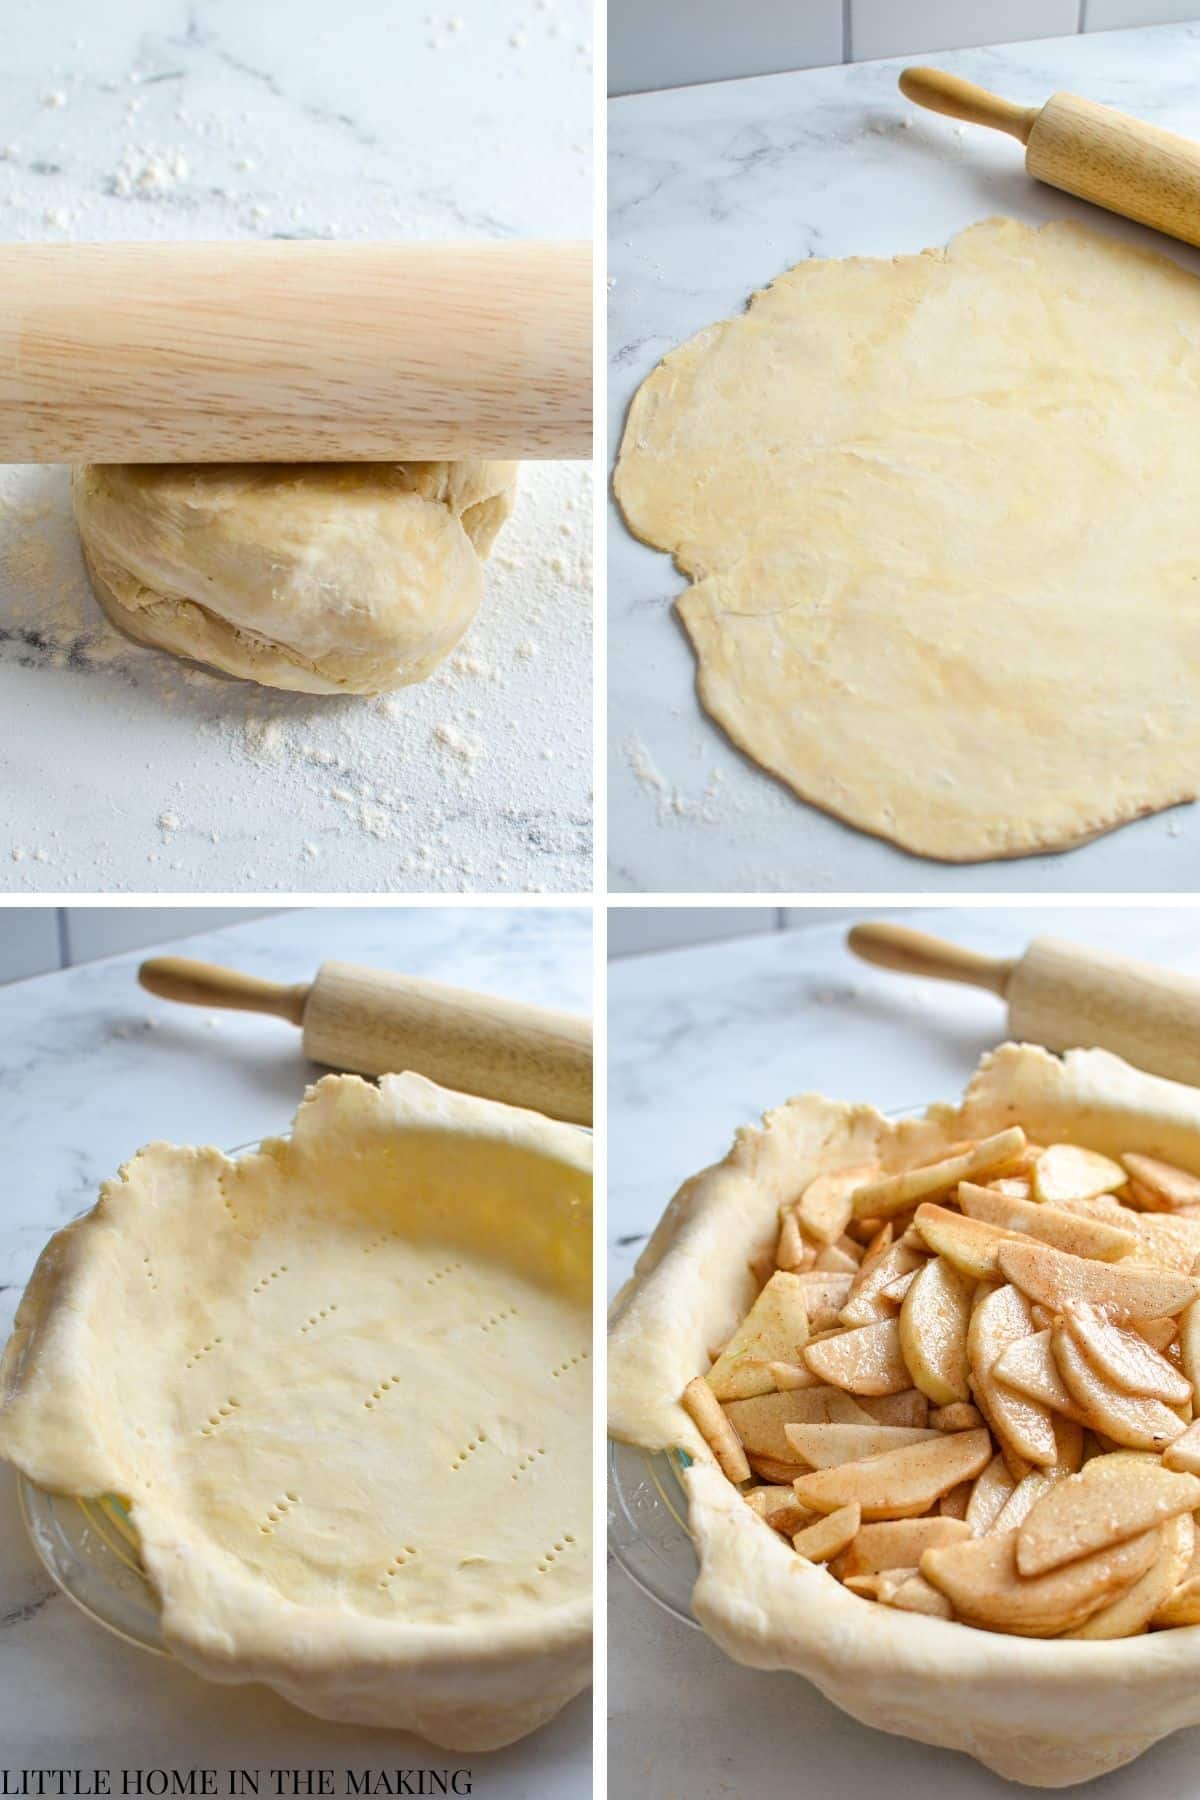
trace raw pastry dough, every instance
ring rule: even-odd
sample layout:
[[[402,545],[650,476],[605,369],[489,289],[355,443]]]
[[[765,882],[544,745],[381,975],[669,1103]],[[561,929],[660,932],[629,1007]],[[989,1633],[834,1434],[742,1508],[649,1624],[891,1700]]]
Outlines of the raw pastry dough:
[[[1200,527],[1194,447],[1200,424],[1200,282],[1173,263],[1072,223],[1034,228],[998,218],[968,228],[946,248],[912,256],[803,263],[754,296],[745,315],[707,328],[664,359],[636,394],[615,475],[615,493],[634,533],[672,555],[694,583],[677,604],[698,656],[701,701],[739,746],[810,801],[909,850],[954,862],[1071,847],[1138,815],[1194,798],[1200,773]]]
[[[512,506],[518,464],[499,462],[397,464],[227,465],[87,465],[74,471],[74,509],[94,591],[115,623],[136,639],[267,685],[313,693],[375,693],[424,679],[461,637],[476,613],[483,593],[482,561]]]
[[[402,1075],[372,1086],[356,1077],[327,1077],[309,1092],[290,1136],[234,1163],[215,1150],[151,1145],[106,1186],[95,1210],[51,1240],[26,1291],[0,1371],[0,1452],[41,1486],[73,1495],[128,1495],[146,1569],[160,1597],[164,1640],[185,1664],[216,1681],[263,1681],[320,1717],[419,1731],[439,1744],[476,1750],[511,1741],[544,1722],[588,1682],[590,1670],[590,1140],[577,1129]]]
[[[1003,1776],[1039,1786],[1067,1786],[1118,1767],[1173,1730],[1200,1723],[1200,1626],[1112,1642],[1037,1641],[975,1630],[860,1600],[823,1569],[805,1562],[742,1501],[678,1399],[688,1380],[709,1367],[707,1345],[723,1341],[742,1319],[757,1290],[746,1260],[776,1239],[779,1209],[819,1173],[876,1160],[893,1169],[932,1160],[949,1142],[986,1136],[1018,1121],[1040,1143],[1069,1140],[1113,1156],[1132,1147],[1200,1171],[1200,1091],[1140,1073],[1104,1051],[1072,1051],[1062,1061],[1030,1046],[1006,1045],[982,1061],[960,1107],[935,1106],[922,1119],[890,1122],[873,1109],[804,1094],[764,1117],[762,1130],[742,1130],[725,1161],[697,1175],[674,1197],[617,1303],[609,1349],[610,1433],[651,1449],[683,1448],[694,1460],[683,1476],[701,1566],[692,1608],[706,1631],[735,1660],[758,1668],[795,1670],[852,1715],[877,1728],[967,1752]]]

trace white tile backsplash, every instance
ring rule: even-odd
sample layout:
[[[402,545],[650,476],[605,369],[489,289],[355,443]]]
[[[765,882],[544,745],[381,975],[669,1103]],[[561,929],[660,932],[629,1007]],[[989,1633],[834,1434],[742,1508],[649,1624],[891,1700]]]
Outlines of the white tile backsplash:
[[[609,907],[608,912],[608,956],[612,958],[674,948],[684,945],[773,931],[780,927],[781,909],[774,907]]]
[[[850,0],[850,60],[857,61],[1076,33],[1079,26],[1079,0],[913,0]]]
[[[839,923],[844,924],[848,928],[855,920],[870,916],[870,913],[861,908],[815,906],[811,907],[791,907],[783,909],[783,925],[786,930],[809,929],[813,927]]]
[[[165,943],[195,933],[262,917],[281,909],[192,907],[118,908],[101,905],[60,908],[52,906],[0,907],[0,983],[22,979],[131,950]]]
[[[198,932],[247,921],[279,909],[189,907],[125,908],[72,906],[64,909],[67,958],[69,964],[91,961],[132,949],[159,944]]]
[[[616,95],[889,56],[915,56],[974,46],[1200,19],[1200,0],[737,0],[608,0],[609,93]]]
[[[1083,30],[1094,31],[1188,21],[1200,18],[1200,7],[1195,0],[1084,0]]]
[[[58,969],[61,965],[58,913],[54,907],[0,907],[0,984]]]
[[[608,0],[608,92],[618,95],[843,62],[843,0],[694,0]]]

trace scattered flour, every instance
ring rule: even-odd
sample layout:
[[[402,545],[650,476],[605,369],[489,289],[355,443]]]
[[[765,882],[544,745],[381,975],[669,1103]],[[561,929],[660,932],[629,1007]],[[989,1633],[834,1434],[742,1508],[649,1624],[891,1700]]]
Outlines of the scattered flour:
[[[191,171],[188,158],[182,150],[162,151],[129,147],[113,172],[110,181],[111,192],[122,197],[138,194],[162,195],[178,187],[189,179]]]
[[[246,885],[287,893],[313,884],[314,862],[328,891],[574,891],[591,886],[591,481],[585,465],[532,463],[523,470],[518,504],[490,562],[482,612],[456,651],[427,682],[372,700],[273,693],[135,645],[111,627],[86,585],[71,510],[66,469],[0,466],[0,774],[8,789],[9,889],[215,891]],[[404,122],[387,132],[274,89],[250,69],[231,75],[206,25],[194,41],[156,61],[156,44],[143,40],[137,65],[106,84],[62,71],[23,133],[0,149],[0,232],[6,239],[405,236],[430,239],[538,229],[537,215],[476,198],[478,155],[434,180],[417,167]],[[513,32],[528,38],[530,56],[505,58],[510,71],[531,63],[535,38],[558,31],[550,4],[477,5],[427,19],[446,56],[486,58]],[[575,29],[554,54],[563,79],[563,120],[531,123],[529,146],[589,192],[590,143],[576,119],[591,108],[585,82],[572,98]],[[510,138],[489,84],[481,87],[480,130],[499,155]],[[582,0],[553,0],[561,16],[583,22]]]
[[[706,823],[718,823],[715,805],[722,777],[718,771],[713,771],[699,799],[688,798],[678,787],[671,784],[654,763],[648,749],[636,734],[630,734],[622,747],[628,766],[644,791],[655,800],[660,821],[665,821],[673,817],[693,819]]]

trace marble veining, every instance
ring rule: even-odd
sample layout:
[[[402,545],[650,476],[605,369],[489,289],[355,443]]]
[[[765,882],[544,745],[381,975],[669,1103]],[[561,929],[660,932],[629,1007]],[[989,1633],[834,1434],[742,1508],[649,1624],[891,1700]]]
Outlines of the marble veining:
[[[906,61],[929,60],[1029,104],[1063,88],[1200,138],[1200,23],[1087,35],[785,74],[620,98],[609,112],[609,413],[611,465],[633,392],[663,354],[704,326],[741,311],[750,293],[806,257],[906,254],[942,242],[973,221],[1001,212],[1034,223],[1071,216],[1168,254],[1200,273],[1198,253],[1030,181],[1014,140],[914,109],[899,95],[895,79]],[[1189,891],[1200,876],[1200,823],[1189,806],[1154,815],[1069,853],[957,868],[912,856],[810,808],[738,752],[697,705],[693,653],[670,608],[682,583],[667,557],[634,541],[611,506],[608,562],[610,883],[618,891],[804,892]]]
[[[947,937],[984,954],[1016,956],[1034,936],[1053,935],[1163,963],[1200,976],[1198,908],[1028,908],[847,910],[842,920],[617,960],[609,965],[608,1217],[610,1294],[624,1281],[673,1192],[684,1179],[724,1155],[736,1131],[797,1092],[814,1091],[898,1110],[958,1096],[981,1054],[1005,1038],[1003,1005],[989,992],[902,977],[863,964],[844,947],[846,929],[858,918],[890,919]],[[744,1794],[822,1793],[917,1800],[942,1792],[959,1800],[1001,1800],[1015,1789],[964,1757],[865,1729],[796,1676],[743,1669],[640,1593],[610,1560],[609,1633],[610,1791],[614,1794],[687,1795],[689,1800],[725,1800]],[[1171,1736],[1135,1763],[1075,1792],[1120,1800],[1192,1791],[1200,1730]]]
[[[6,1338],[19,1296],[49,1234],[93,1203],[99,1184],[143,1143],[156,1138],[234,1147],[286,1126],[307,1084],[323,1072],[303,1058],[299,1031],[271,1018],[173,1006],[147,995],[135,981],[141,951],[0,987],[0,1136],[5,1154],[0,1196],[0,1338]],[[88,1621],[53,1589],[26,1538],[11,1472],[0,1464],[0,1759],[6,1766],[170,1767],[474,1767],[475,1791],[504,1800],[545,1793],[580,1800],[591,1793],[590,1695],[581,1696],[547,1729],[506,1751],[475,1757],[441,1753],[411,1737],[323,1724],[287,1706],[264,1688],[219,1688],[127,1646]],[[592,1010],[591,915],[587,908],[449,907],[297,910],[181,940],[168,948],[290,983],[310,979],[323,959],[358,962],[582,1012]]]

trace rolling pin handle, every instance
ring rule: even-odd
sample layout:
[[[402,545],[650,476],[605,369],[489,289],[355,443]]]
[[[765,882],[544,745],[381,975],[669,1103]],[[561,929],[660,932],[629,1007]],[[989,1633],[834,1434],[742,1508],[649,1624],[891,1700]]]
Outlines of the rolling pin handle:
[[[1023,107],[962,78],[928,66],[914,66],[903,70],[898,80],[901,92],[914,103],[941,114],[1006,132],[1026,145],[1041,107]]]
[[[270,1014],[300,1027],[310,990],[309,984],[288,985],[271,982],[196,960],[164,955],[144,961],[139,968],[138,979],[143,988],[161,998],[186,1004]]]
[[[847,936],[848,947],[859,957],[877,966],[904,973],[954,981],[987,989],[1004,999],[1016,961],[985,956],[936,937],[907,927],[883,923],[867,923],[854,926]]]

